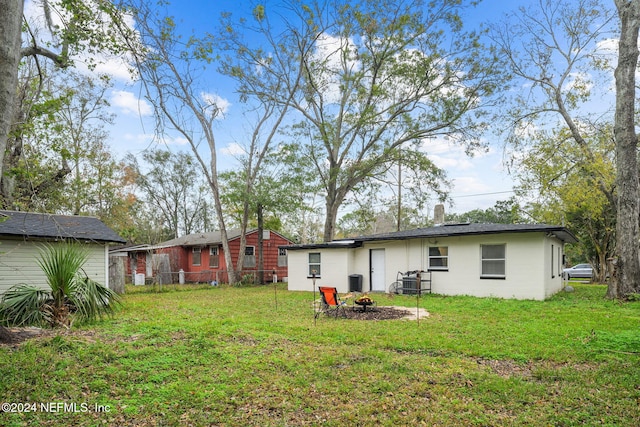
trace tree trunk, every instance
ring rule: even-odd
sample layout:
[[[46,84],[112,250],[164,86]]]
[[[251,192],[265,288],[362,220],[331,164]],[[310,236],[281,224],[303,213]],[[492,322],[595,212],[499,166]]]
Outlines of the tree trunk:
[[[18,67],[21,56],[21,29],[23,13],[23,0],[0,0],[0,45],[0,177],[3,172],[2,167],[9,133],[11,128],[18,80]]]
[[[119,294],[125,294],[125,258],[113,256],[109,256],[109,265],[108,269],[109,277],[109,288],[115,292]]]
[[[213,140],[209,138],[210,152],[211,153],[210,166],[211,174],[209,179],[209,183],[212,190],[214,200],[215,210],[218,217],[218,221],[221,235],[221,240],[228,277],[228,283],[233,284],[238,283],[238,276],[232,260],[232,256],[229,244],[226,226],[223,214],[222,204],[220,198],[219,186],[217,172],[215,144]],[[201,159],[196,149],[192,150],[197,158]],[[207,171],[202,160],[203,170]]]
[[[169,254],[154,254],[152,260],[153,258],[153,265],[155,266],[156,278],[156,283],[160,286],[171,284],[172,280],[170,263]]]
[[[597,256],[598,262],[598,267],[596,277],[596,281],[599,283],[605,283],[607,280],[607,274],[608,270],[607,259],[606,254],[601,251],[600,250]]]
[[[264,233],[263,208],[262,204],[258,204],[257,208],[258,242],[258,283],[262,285],[265,284],[264,277],[264,258],[263,254],[264,242]]]
[[[335,230],[337,219],[337,215],[340,204],[335,197],[331,198],[327,197],[326,208],[326,214],[324,230],[323,241],[328,242],[332,241],[335,236]]]
[[[616,271],[608,288],[608,296],[614,298],[625,298],[634,293],[640,293],[639,223],[637,144],[637,136],[635,132],[635,75],[638,58],[638,37],[640,25],[640,3],[636,0],[615,0],[621,24],[618,63],[615,71],[616,89],[616,106],[614,132],[616,147],[617,174],[616,179],[617,192],[616,263]]]

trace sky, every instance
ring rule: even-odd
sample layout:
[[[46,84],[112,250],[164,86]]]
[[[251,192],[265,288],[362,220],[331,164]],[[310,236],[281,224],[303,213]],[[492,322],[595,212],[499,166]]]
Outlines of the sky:
[[[513,194],[513,179],[509,176],[503,161],[503,140],[486,140],[488,151],[476,152],[473,157],[466,156],[462,148],[454,146],[444,139],[435,139],[430,141],[428,153],[435,164],[445,170],[453,185],[450,194],[454,204],[446,208],[448,212],[460,213],[475,209],[486,209],[493,206],[496,201],[510,198]],[[153,145],[154,120],[151,107],[143,98],[139,86],[132,82],[122,62],[116,58],[99,67],[98,71],[110,73],[113,77],[115,85],[108,95],[112,111],[116,116],[116,124],[110,130],[110,145],[114,154],[119,158],[128,153],[137,154]],[[213,29],[221,11],[236,12],[252,8],[253,1],[174,0],[167,8],[169,14],[174,15],[178,26],[188,33],[192,31],[196,34]],[[209,94],[225,102],[226,112],[224,120],[219,121],[217,129],[217,140],[222,148],[219,159],[219,168],[233,167],[238,128],[237,122],[239,111],[232,88],[216,85],[215,79],[211,79]],[[475,24],[500,19],[505,12],[512,11],[526,0],[484,0],[476,9],[463,18],[466,22]],[[188,151],[189,147],[179,138],[165,141],[171,150]],[[26,8],[31,7],[28,1]]]

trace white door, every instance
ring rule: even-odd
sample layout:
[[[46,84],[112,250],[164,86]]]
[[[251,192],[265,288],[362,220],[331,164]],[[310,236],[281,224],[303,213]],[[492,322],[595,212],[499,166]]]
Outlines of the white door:
[[[370,271],[371,287],[371,291],[377,291],[384,292],[386,291],[385,276],[385,249],[370,249]]]

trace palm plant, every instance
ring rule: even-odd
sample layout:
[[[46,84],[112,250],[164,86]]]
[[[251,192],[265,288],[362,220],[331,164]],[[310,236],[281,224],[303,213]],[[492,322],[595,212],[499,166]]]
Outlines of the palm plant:
[[[89,278],[82,269],[88,258],[88,252],[79,245],[66,243],[58,245],[46,245],[41,249],[38,264],[44,273],[50,289],[43,289],[27,284],[20,284],[11,288],[5,293],[0,302],[0,323],[8,325],[40,325],[47,324],[52,327],[70,327],[74,319],[92,321],[106,314],[113,314],[114,306],[119,303],[119,297],[115,292]]]

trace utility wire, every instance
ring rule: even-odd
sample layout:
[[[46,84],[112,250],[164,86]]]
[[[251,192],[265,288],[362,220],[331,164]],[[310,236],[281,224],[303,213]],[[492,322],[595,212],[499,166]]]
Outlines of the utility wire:
[[[458,198],[462,198],[475,197],[493,195],[502,194],[513,193],[516,191],[514,190],[505,190],[507,191],[503,191],[484,193],[465,195],[451,196],[449,197],[453,199]]]

